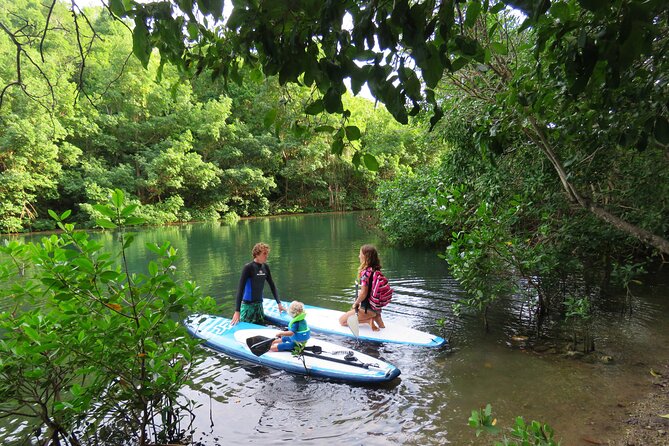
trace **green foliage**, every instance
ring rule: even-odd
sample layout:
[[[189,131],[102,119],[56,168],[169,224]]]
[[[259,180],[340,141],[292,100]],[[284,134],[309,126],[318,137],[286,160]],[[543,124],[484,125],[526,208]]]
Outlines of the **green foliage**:
[[[0,127],[0,146],[9,149],[0,155],[1,232],[49,228],[53,223],[45,218],[47,209],[73,209],[73,220],[88,227],[99,217],[92,205],[102,202],[116,188],[123,190],[149,225],[191,220],[216,220],[232,211],[238,215],[265,215],[271,213],[373,208],[373,193],[379,178],[390,178],[405,165],[414,166],[427,162],[439,148],[424,144],[421,130],[403,128],[382,108],[365,99],[338,96],[333,88],[327,101],[313,101],[314,90],[304,86],[280,85],[280,76],[264,79],[258,70],[240,68],[237,73],[250,79],[242,85],[222,83],[215,70],[203,71],[203,77],[191,78],[150,51],[155,31],[173,29],[139,23],[133,39],[126,25],[110,17],[107,10],[93,8],[75,12],[82,36],[89,31],[81,24],[85,22],[97,33],[87,49],[84,69],[77,61],[79,44],[72,14],[58,1],[52,17],[60,26],[46,33],[43,64],[37,64],[49,75],[57,72],[59,81],[53,90],[54,109],[34,99],[50,87],[33,65],[24,67],[24,79],[29,98],[20,89],[7,89],[0,116],[7,125]],[[30,0],[11,4],[0,20],[18,30],[27,22],[33,31],[45,25],[49,7]],[[15,53],[10,40],[2,40],[2,79],[11,79]],[[20,40],[35,62],[40,60],[40,35],[34,39]],[[342,119],[311,114],[337,106],[339,101],[349,110]],[[110,7],[118,16],[134,10],[130,3],[115,2]],[[160,45],[178,44],[178,39],[163,35]],[[164,18],[168,9],[157,3],[153,12]],[[335,145],[339,156],[330,155]]]
[[[620,82],[615,85],[606,82],[609,61],[599,60],[592,74],[583,71],[587,60],[584,50],[596,29],[600,33],[592,42],[618,52],[618,42],[607,42],[602,29],[627,30],[629,14],[649,20],[657,3],[620,2],[621,10],[604,8],[593,17],[576,2],[552,2],[549,11],[534,8],[539,2],[523,2],[530,19],[521,25],[504,11],[477,12],[477,27],[464,33],[482,43],[485,50],[483,64],[459,66],[457,72],[445,77],[435,91],[448,118],[435,126],[431,116],[418,115],[420,119],[434,127],[434,140],[444,139],[450,146],[440,165],[427,169],[434,178],[434,194],[427,188],[411,200],[420,202],[434,196],[437,204],[429,225],[436,221],[449,230],[451,247],[446,255],[453,272],[469,293],[463,303],[482,312],[502,294],[526,300],[540,317],[551,307],[560,310],[567,293],[591,295],[591,290],[579,289],[574,278],[585,276],[591,285],[606,287],[611,278],[622,286],[639,276],[625,273],[631,265],[645,265],[654,255],[643,242],[645,229],[660,236],[652,245],[661,251],[668,222],[666,146],[647,132],[655,128],[656,116],[666,114],[667,91],[656,69],[667,63],[659,54],[664,36],[635,56],[634,69],[619,70]],[[382,215],[382,223],[400,243],[422,232],[403,233],[393,221],[393,215]],[[589,75],[586,88],[569,94],[565,86]],[[646,35],[651,36],[668,26],[660,17]],[[599,52],[595,59],[610,57]],[[651,182],[660,189],[653,192]],[[647,60],[638,55],[653,55]],[[642,103],[644,111],[635,112]]]
[[[490,404],[487,404],[485,409],[472,410],[472,413],[468,421],[469,426],[476,429],[476,436],[479,437],[484,432],[491,434],[496,434],[500,431],[496,426],[497,420],[492,415],[492,408]]]
[[[448,261],[451,273],[468,293],[468,297],[462,299],[457,303],[475,309],[483,315],[486,328],[487,326],[486,312],[489,305],[500,297],[510,294],[515,288],[516,283],[513,277],[506,274],[512,268],[514,242],[508,240],[509,228],[517,210],[513,208],[500,212],[494,212],[492,206],[482,201],[473,213],[469,214],[467,220],[462,223],[464,229],[453,233],[451,242],[443,257]],[[442,217],[457,214],[462,218],[462,189],[454,188],[451,194],[437,195],[435,214]]]
[[[391,242],[405,246],[425,244],[433,245],[443,244],[448,235],[448,226],[443,224],[435,215],[429,212],[435,198],[425,193],[439,181],[439,174],[425,169],[415,173],[407,172],[401,173],[391,180],[381,182],[377,191],[377,199],[376,203],[382,228]]]
[[[567,322],[571,328],[572,342],[571,348],[574,350],[581,344],[583,353],[588,353],[594,350],[594,341],[592,333],[592,311],[590,299],[586,297],[576,297],[569,295],[564,299],[564,314]]]
[[[590,319],[591,313],[590,315],[591,310],[590,303],[589,299],[585,298],[578,298],[571,296],[566,298],[564,303],[565,307],[565,317],[568,319],[577,319],[586,320]]]
[[[510,431],[510,439],[505,435],[501,442],[496,441],[494,446],[559,446],[558,442],[554,440],[554,431],[550,426],[533,421],[528,425],[522,417],[516,417],[514,426]],[[477,438],[483,432],[492,435],[497,435],[501,430],[496,426],[497,420],[493,417],[491,404],[487,404],[484,409],[473,410],[468,425],[475,429]]]
[[[213,298],[203,298],[195,284],[175,278],[177,251],[168,244],[146,246],[157,256],[148,262],[148,273],[128,271],[124,253],[134,238],[122,228],[144,222],[134,214],[138,205],[126,203],[123,192],[115,189],[108,204],[94,206],[101,216],[97,225],[118,230],[119,250],[114,254],[102,251],[102,245],[65,222],[70,215],[70,211],[59,214],[49,211],[63,233],[44,238],[38,243],[23,244],[11,241],[0,249],[18,269],[19,275],[0,291],[2,298],[11,308],[0,314],[0,328],[4,333],[0,345],[0,414],[25,414],[35,427],[45,427],[34,432],[40,442],[79,444],[86,438],[97,438],[103,426],[110,425],[138,444],[145,445],[156,441],[148,427],[156,422],[162,435],[175,439],[182,435],[179,425],[184,409],[181,390],[189,378],[198,343],[188,335],[179,320],[192,312],[214,310]],[[6,281],[11,271],[10,264],[4,264],[0,271]],[[27,438],[33,434],[27,430],[22,434]]]

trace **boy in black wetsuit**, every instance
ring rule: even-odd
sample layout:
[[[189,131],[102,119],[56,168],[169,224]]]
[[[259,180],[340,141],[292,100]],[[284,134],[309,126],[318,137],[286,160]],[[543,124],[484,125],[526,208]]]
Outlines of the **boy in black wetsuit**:
[[[268,245],[264,243],[257,243],[252,250],[253,261],[245,265],[242,271],[236,298],[235,312],[232,318],[233,325],[240,321],[258,324],[265,324],[263,305],[263,290],[265,282],[269,283],[270,288],[277,303],[280,312],[286,311],[279,299],[275,284],[272,279],[269,267],[266,262],[270,250]]]

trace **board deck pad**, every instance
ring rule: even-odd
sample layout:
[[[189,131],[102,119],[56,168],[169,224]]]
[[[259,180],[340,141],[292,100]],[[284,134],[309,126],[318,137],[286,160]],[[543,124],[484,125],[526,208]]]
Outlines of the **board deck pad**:
[[[391,320],[384,320],[386,327],[377,331],[373,331],[368,323],[359,324],[359,339],[367,341],[382,343],[392,343],[431,347],[439,347],[446,344],[446,340],[441,337],[405,326]],[[355,337],[349,327],[339,325],[339,317],[345,312],[322,308],[305,304],[306,319],[309,327],[312,331],[351,337]],[[266,319],[279,326],[287,326],[291,319],[287,312],[279,313],[276,301],[269,299],[264,299],[263,305]],[[282,302],[283,307],[288,308],[289,303]]]
[[[388,382],[399,376],[400,370],[393,365],[357,351],[312,337],[307,342],[307,347],[318,346],[322,352],[318,354],[310,353],[302,357],[298,357],[289,352],[268,352],[258,356],[254,355],[247,344],[247,338],[258,336],[273,338],[276,334],[278,329],[242,322],[233,326],[230,319],[212,315],[193,315],[184,321],[187,330],[195,337],[204,340],[205,345],[232,357],[292,373],[326,378],[339,381],[370,384]],[[346,360],[347,355],[356,360]]]

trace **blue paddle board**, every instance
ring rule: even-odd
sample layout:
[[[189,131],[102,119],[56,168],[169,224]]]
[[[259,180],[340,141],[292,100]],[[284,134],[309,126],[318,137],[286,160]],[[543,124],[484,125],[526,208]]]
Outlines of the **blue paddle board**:
[[[367,341],[382,343],[393,343],[429,347],[439,347],[446,344],[446,340],[438,336],[407,327],[391,320],[385,320],[386,327],[374,332],[368,323],[359,325],[359,339]],[[308,324],[312,332],[319,332],[350,337],[355,337],[349,327],[339,325],[339,318],[344,312],[307,305],[304,305]],[[287,312],[280,313],[275,300],[265,298],[263,304],[266,319],[279,326],[287,326],[290,321],[290,317]],[[289,303],[282,302],[283,307],[288,308]]]
[[[255,337],[273,338],[279,330],[259,325],[242,322],[232,326],[230,319],[212,315],[193,315],[183,322],[193,337],[203,339],[205,345],[235,358],[296,374],[326,378],[339,381],[370,384],[388,382],[399,376],[400,370],[393,365],[379,360],[371,356],[328,342],[311,338],[307,342],[307,349],[313,349],[315,345],[321,352],[317,354],[308,351],[304,356],[298,357],[289,352],[267,352],[259,356],[255,355],[247,344],[247,339]]]

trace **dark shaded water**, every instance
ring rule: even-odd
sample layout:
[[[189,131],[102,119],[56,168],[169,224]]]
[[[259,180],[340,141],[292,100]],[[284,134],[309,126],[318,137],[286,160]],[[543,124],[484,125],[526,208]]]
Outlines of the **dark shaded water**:
[[[500,306],[491,312],[492,332],[484,333],[479,320],[474,317],[454,318],[450,306],[462,292],[435,250],[391,248],[358,224],[364,214],[350,213],[245,220],[236,225],[203,224],[160,228],[139,232],[131,257],[132,268],[143,269],[150,255],[143,243],[169,240],[181,251],[181,271],[219,301],[222,315],[231,316],[241,266],[250,260],[253,243],[263,240],[271,246],[269,264],[283,300],[299,299],[309,304],[345,310],[352,300],[360,244],[375,243],[379,248],[384,268],[396,291],[392,304],[383,312],[387,324],[396,321],[451,338],[452,351],[393,345],[359,344],[341,337],[333,340],[395,364],[403,372],[398,380],[382,387],[368,388],[299,377],[234,360],[210,350],[197,369],[196,385],[186,393],[202,405],[195,410],[196,439],[206,444],[283,444],[299,438],[302,445],[327,443],[381,445],[493,444],[476,438],[472,429],[466,426],[471,410],[492,403],[500,427],[510,427],[516,414],[551,423],[563,445],[591,444],[587,440],[605,441],[629,402],[640,396],[639,392],[650,378],[649,369],[669,358],[669,283],[661,281],[636,290],[632,317],[623,317],[613,309],[599,322],[596,331],[597,349],[615,359],[610,364],[582,362],[553,355],[540,355],[508,347],[509,336],[518,329],[506,316],[517,313],[517,309]],[[100,237],[111,245],[114,236],[102,233]],[[438,319],[446,319],[446,331],[441,331]],[[10,424],[4,431],[14,431],[20,427]]]

